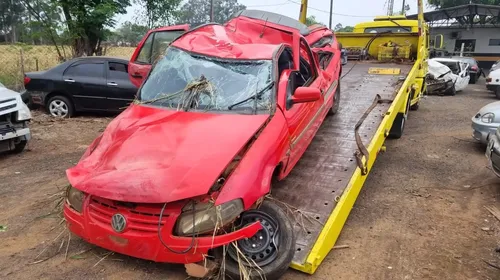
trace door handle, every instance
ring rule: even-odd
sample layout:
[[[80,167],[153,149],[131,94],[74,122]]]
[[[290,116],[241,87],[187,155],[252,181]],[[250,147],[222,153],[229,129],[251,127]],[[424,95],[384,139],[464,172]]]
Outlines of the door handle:
[[[66,79],[63,81],[68,82],[74,83],[76,81],[73,79]]]
[[[118,86],[118,84],[114,82],[108,82],[107,85],[110,86]]]

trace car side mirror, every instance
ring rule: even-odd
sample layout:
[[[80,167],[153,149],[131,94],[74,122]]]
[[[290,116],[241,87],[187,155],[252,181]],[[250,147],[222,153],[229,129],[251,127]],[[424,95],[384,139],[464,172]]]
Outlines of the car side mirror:
[[[313,102],[319,100],[321,97],[321,92],[318,88],[304,87],[298,87],[295,91],[292,97],[292,101],[294,104],[298,103],[302,103]]]

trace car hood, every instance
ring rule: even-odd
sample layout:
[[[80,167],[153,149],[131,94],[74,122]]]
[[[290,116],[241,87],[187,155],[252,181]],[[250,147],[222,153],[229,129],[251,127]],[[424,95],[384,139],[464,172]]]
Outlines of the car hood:
[[[112,200],[142,203],[161,203],[175,201],[206,194],[225,168],[250,139],[266,122],[270,115],[252,115],[218,114],[195,112],[182,112],[140,105],[132,105],[110,123],[101,136],[93,142],[78,164],[66,171],[70,184],[74,187],[87,193]]]
[[[493,113],[496,115],[500,115],[500,101],[496,101],[488,104],[481,108],[478,113],[482,116],[483,115],[486,113]]]

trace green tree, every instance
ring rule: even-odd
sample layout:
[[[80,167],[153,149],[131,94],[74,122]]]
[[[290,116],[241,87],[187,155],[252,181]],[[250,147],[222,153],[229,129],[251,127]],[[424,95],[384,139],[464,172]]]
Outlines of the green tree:
[[[354,27],[350,26],[345,26],[345,27],[340,23],[339,23],[334,27],[334,31],[337,32],[353,32]]]
[[[0,32],[3,33],[5,37],[5,41],[10,41],[16,44],[17,40],[18,31],[16,29],[21,25],[25,10],[23,5],[17,1],[11,0],[2,0],[0,3]]]
[[[54,45],[61,61],[65,59],[64,49],[60,46],[67,42],[60,34],[64,34],[65,28],[61,17],[62,11],[58,5],[51,0],[21,0],[21,2],[28,12],[28,20],[25,26],[27,33],[31,40],[43,43],[49,42]],[[24,39],[27,41],[28,37]]]
[[[320,24],[324,25],[324,24],[318,21],[314,15],[313,15],[306,17],[306,25],[309,26],[316,24]]]
[[[136,46],[147,32],[150,29],[146,26],[135,24],[128,21],[122,24],[112,35],[111,41],[115,43],[122,43],[129,44],[133,46]]]
[[[210,22],[210,6],[208,0],[189,0],[181,6],[177,22],[178,24],[187,23],[195,26],[199,25]],[[246,6],[239,4],[237,0],[214,0],[214,21],[218,23],[223,23],[230,19],[232,15],[241,10],[246,9]]]
[[[107,31],[106,27],[112,27],[115,25],[114,16],[118,14],[126,14],[126,9],[130,4],[130,0],[81,0],[77,1],[73,0],[52,0],[61,8],[64,16],[68,32],[71,37],[73,51],[73,55],[78,57],[84,55],[90,56],[95,54],[100,55],[102,51],[101,43],[106,39]]]
[[[143,12],[141,16],[145,19],[147,27],[152,28],[164,25],[170,25],[174,23],[178,15],[178,9],[180,5],[182,0],[134,0],[134,2],[143,8]]]

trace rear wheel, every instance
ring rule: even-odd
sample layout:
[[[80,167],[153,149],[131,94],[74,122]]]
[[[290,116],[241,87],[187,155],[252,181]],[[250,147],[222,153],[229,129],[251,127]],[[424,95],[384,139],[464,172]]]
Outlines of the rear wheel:
[[[72,102],[66,97],[61,95],[57,95],[50,98],[47,103],[47,110],[50,115],[54,117],[64,118],[68,118],[72,116],[73,116],[74,111]]]
[[[475,84],[477,80],[477,75],[475,74],[471,75],[470,76],[469,84]]]
[[[389,138],[396,139],[400,139],[403,134],[407,118],[410,108],[410,99],[408,99],[404,113],[398,113],[394,121],[390,131],[389,134]]]
[[[239,240],[216,251],[216,257],[224,261],[223,272],[231,279],[239,279],[243,274],[241,268],[242,266],[251,279],[279,279],[287,270],[291,262],[295,252],[295,236],[293,226],[285,211],[273,202],[266,200],[258,209],[246,211],[241,215],[240,222],[240,227],[259,221],[263,228],[251,238]]]

